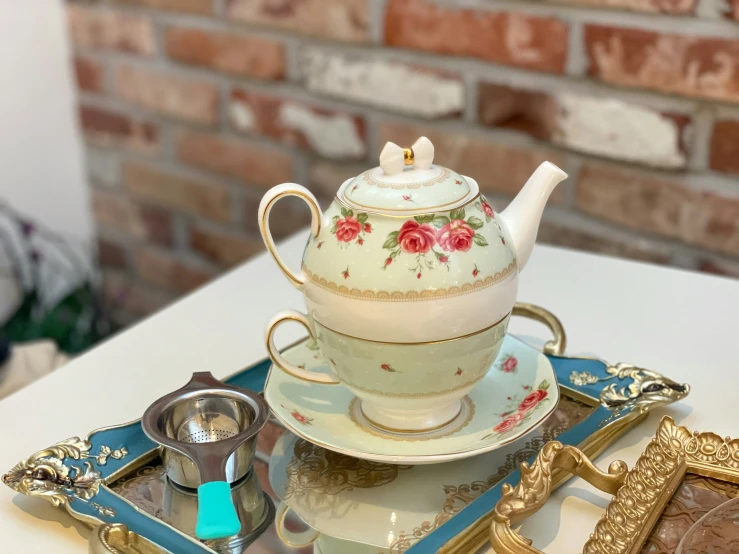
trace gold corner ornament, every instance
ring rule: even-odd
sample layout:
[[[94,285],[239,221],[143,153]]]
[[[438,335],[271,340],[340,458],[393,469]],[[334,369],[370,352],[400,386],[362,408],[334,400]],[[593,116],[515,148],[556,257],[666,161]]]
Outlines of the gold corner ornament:
[[[495,508],[490,529],[490,540],[496,554],[542,554],[539,550],[533,547],[531,541],[518,534],[512,527],[541,508],[550,496],[553,489],[553,472],[558,469],[563,470],[583,478],[599,489],[614,495],[626,478],[627,472],[626,464],[620,460],[609,465],[608,472],[603,472],[596,468],[587,456],[576,447],[563,445],[561,442],[555,441],[547,444],[542,448],[533,464],[521,463],[521,481],[514,487],[507,483],[502,485],[502,496]]]
[[[103,445],[97,454],[90,453],[91,447],[89,440],[73,437],[48,448],[35,453],[27,459],[20,462],[9,471],[2,476],[2,482],[15,491],[25,495],[45,498],[56,507],[67,507],[75,498],[88,501],[97,495],[102,479],[100,473],[94,469],[91,461],[85,461],[80,465],[65,465],[63,461],[69,458],[75,460],[94,459],[98,466],[105,466],[110,458],[121,460],[129,454],[125,446],[115,450]],[[102,515],[111,515],[108,508],[98,505],[92,505]]]
[[[123,524],[105,524],[94,529],[90,537],[88,550],[89,554],[164,554],[164,550],[156,546],[152,543],[134,532],[129,530],[127,526]]]
[[[584,454],[576,448],[552,441],[543,448],[531,466],[525,463],[521,465],[521,481],[515,486],[503,485],[503,494],[496,506],[489,532],[490,541],[496,554],[541,554],[528,539],[513,531],[512,527],[541,508],[551,494],[554,470],[559,469],[575,474],[601,490],[615,496],[582,550],[583,554],[635,554],[640,553],[651,532],[676,489],[688,473],[731,483],[739,483],[739,439],[733,439],[709,432],[690,432],[687,428],[676,425],[672,418],[665,416],[661,421],[655,435],[628,474],[622,461],[613,462],[606,473],[598,470]]]
[[[614,382],[604,387],[600,395],[601,405],[613,411],[622,411],[626,409],[632,409],[641,413],[650,409],[652,405],[670,403],[680,400],[688,395],[691,387],[685,383],[678,383],[659,373],[627,363],[620,363],[606,368],[607,377],[599,377],[585,371],[580,372],[574,371],[569,376],[570,383],[579,386],[584,386],[614,379],[622,380],[628,378],[633,381],[627,386],[620,386]]]

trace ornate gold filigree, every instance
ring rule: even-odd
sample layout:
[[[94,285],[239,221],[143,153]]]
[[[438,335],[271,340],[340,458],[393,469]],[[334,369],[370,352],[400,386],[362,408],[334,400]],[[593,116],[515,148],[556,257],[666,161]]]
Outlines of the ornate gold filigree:
[[[369,300],[383,302],[408,302],[434,300],[458,296],[478,291],[496,284],[506,279],[518,269],[515,259],[505,268],[494,275],[473,282],[447,288],[432,289],[420,291],[377,291],[370,289],[363,290],[349,287],[332,282],[311,272],[304,264],[302,270],[307,279],[316,285],[338,295],[359,300]]]
[[[2,477],[2,482],[17,492],[31,496],[39,496],[47,499],[56,507],[65,507],[76,498],[88,500],[96,495],[102,480],[99,472],[94,470],[91,462],[85,461],[80,466],[74,465],[67,466],[63,463],[65,459],[81,460],[88,458],[94,459],[98,465],[105,465],[109,458],[122,459],[129,453],[125,447],[114,450],[107,446],[101,446],[98,454],[90,453],[91,445],[88,440],[72,437],[44,450],[38,452],[15,466]]]
[[[399,465],[374,462],[351,457],[328,450],[299,438],[295,444],[293,457],[286,468],[287,481],[283,500],[291,497],[314,493],[332,496],[344,491],[356,488],[373,488],[385,485],[395,480],[401,471],[412,468],[412,465]]]
[[[91,535],[90,540],[89,552],[92,554],[164,554],[164,551],[139,535],[128,529],[126,525],[120,524],[104,524],[95,529]]]
[[[543,432],[525,443],[523,447],[512,453],[506,455],[504,463],[485,479],[462,484],[444,486],[445,500],[439,512],[432,521],[425,521],[408,533],[401,531],[390,547],[390,551],[401,553],[445,523],[482,494],[496,485],[511,473],[522,463],[538,453],[545,444],[555,439],[561,434],[585,418],[594,408],[571,398],[562,397],[555,413],[543,424]]]
[[[502,487],[502,496],[496,505],[490,529],[490,539],[496,554],[542,554],[531,546],[531,542],[513,530],[512,526],[534,513],[547,501],[553,489],[553,472],[557,469],[562,469],[584,478],[598,488],[614,495],[626,478],[627,470],[625,463],[620,461],[615,462],[610,465],[607,473],[601,472],[592,463],[578,448],[555,441],[546,444],[539,453],[534,463],[530,465],[525,462],[521,464],[521,481],[514,487],[506,483]]]
[[[573,371],[569,378],[571,383],[577,386],[581,386],[614,379],[622,380],[628,378],[633,380],[628,386],[621,386],[614,382],[604,387],[600,395],[601,404],[611,410],[621,412],[628,408],[643,412],[649,409],[652,405],[675,402],[688,395],[691,387],[687,384],[680,384],[656,372],[625,363],[620,363],[614,366],[607,366],[606,371],[609,376],[600,378],[586,371],[581,372]]]
[[[708,476],[714,480],[739,483],[739,440],[722,437],[714,433],[691,433],[687,428],[676,425],[670,417],[663,417],[655,436],[628,474],[622,474],[623,462],[613,462],[607,475],[597,471],[582,453],[571,447],[570,459],[558,460],[564,450],[559,443],[550,443],[544,448],[531,468],[523,463],[521,482],[514,488],[504,485],[503,496],[497,505],[489,536],[497,554],[540,554],[529,541],[512,531],[511,526],[540,508],[549,496],[551,481],[551,468],[557,466],[581,476],[600,489],[615,495],[583,549],[583,554],[634,554],[640,552],[650,533],[681,482],[688,476]],[[732,495],[736,492],[736,486],[731,486]],[[711,488],[717,488],[719,484],[711,484]]]
[[[92,507],[102,515],[108,517],[112,517],[116,515],[116,511],[111,508],[105,507],[95,502],[90,502],[90,506]]]

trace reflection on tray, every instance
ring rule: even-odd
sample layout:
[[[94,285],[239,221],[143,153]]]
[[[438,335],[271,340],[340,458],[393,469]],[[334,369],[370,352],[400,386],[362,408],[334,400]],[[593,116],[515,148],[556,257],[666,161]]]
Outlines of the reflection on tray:
[[[110,485],[114,491],[146,512],[195,538],[195,526],[197,515],[197,492],[175,485],[168,480],[160,458],[156,458],[154,461]],[[205,544],[217,552],[225,554],[240,554],[265,531],[274,519],[274,506],[272,500],[263,492],[256,475],[254,469],[232,486],[232,495],[242,526],[240,533],[227,539],[205,540]]]

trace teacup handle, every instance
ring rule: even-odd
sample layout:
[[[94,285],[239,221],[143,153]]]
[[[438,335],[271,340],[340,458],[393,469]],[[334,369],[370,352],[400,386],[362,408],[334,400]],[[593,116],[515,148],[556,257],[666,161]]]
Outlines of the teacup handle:
[[[300,533],[297,533],[287,530],[285,526],[285,518],[290,508],[286,503],[281,502],[276,511],[275,522],[277,533],[281,540],[288,546],[295,548],[299,548],[307,546],[313,543],[318,539],[320,532],[312,528]]]
[[[274,341],[274,332],[279,325],[287,321],[294,321],[303,325],[308,331],[311,337],[315,338],[311,328],[310,321],[306,315],[293,310],[287,310],[276,314],[268,324],[266,332],[266,343],[268,352],[275,365],[287,373],[297,378],[311,382],[325,384],[339,384],[340,381],[333,379],[330,375],[312,372],[296,366],[285,359],[281,354]]]
[[[289,269],[277,251],[269,227],[269,214],[275,203],[282,198],[289,196],[295,196],[304,200],[308,205],[312,213],[311,226],[312,237],[317,237],[320,231],[321,219],[322,214],[317,201],[313,194],[303,186],[292,183],[285,183],[276,186],[269,190],[261,200],[258,213],[259,228],[263,239],[267,248],[282,272],[286,275],[293,286],[300,290],[306,280],[302,272],[295,273]]]

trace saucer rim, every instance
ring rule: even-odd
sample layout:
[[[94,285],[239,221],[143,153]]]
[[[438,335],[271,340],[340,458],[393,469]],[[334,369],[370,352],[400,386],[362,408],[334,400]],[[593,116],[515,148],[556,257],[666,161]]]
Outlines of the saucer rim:
[[[514,335],[507,335],[527,347],[533,350],[546,361],[550,372],[552,385],[549,390],[556,390],[556,399],[546,411],[542,412],[538,418],[532,425],[526,426],[501,442],[497,442],[478,448],[440,454],[400,455],[378,454],[365,451],[361,451],[330,445],[310,437],[294,426],[287,419],[282,417],[270,406],[271,412],[283,425],[286,429],[301,438],[320,447],[355,458],[382,463],[423,465],[449,462],[467,458],[502,448],[515,441],[538,427],[556,410],[561,398],[561,393],[555,371],[548,357],[539,350]],[[271,364],[264,386],[264,397],[269,402],[267,395],[273,370],[283,371]],[[299,346],[304,341],[300,341],[293,346]],[[443,440],[444,436],[438,439]]]

